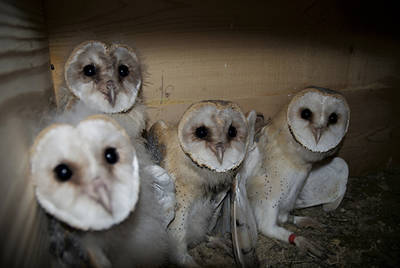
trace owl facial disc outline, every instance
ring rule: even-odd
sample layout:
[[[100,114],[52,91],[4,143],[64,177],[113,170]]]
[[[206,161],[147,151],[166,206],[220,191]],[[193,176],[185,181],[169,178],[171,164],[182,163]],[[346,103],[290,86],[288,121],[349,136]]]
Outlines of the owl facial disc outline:
[[[226,101],[203,101],[194,104],[187,109],[180,120],[178,127],[178,136],[182,150],[199,166],[204,167],[217,172],[224,172],[236,168],[242,163],[248,144],[248,128],[246,118],[237,104]]]
[[[141,66],[138,58],[132,48],[122,44],[116,44],[108,45],[99,41],[87,41],[77,46],[70,55],[65,65],[65,71],[64,75],[67,86],[73,94],[91,108],[106,113],[116,113],[128,111],[134,105],[142,83],[142,75]]]
[[[36,196],[39,203],[48,213],[71,226],[83,230],[103,230],[121,222],[133,211],[138,200],[140,183],[139,176],[139,166],[135,150],[124,130],[112,119],[99,115],[90,117],[80,122],[76,127],[68,124],[58,124],[47,127],[38,135],[31,150],[30,169],[30,176],[34,183]],[[111,133],[106,136],[103,132]]]
[[[338,93],[315,88],[307,88],[294,97],[289,104],[287,111],[287,120],[289,129],[295,141],[311,151],[320,153],[329,151],[337,147],[347,132],[349,124],[350,114],[350,110],[346,100],[342,95]]]

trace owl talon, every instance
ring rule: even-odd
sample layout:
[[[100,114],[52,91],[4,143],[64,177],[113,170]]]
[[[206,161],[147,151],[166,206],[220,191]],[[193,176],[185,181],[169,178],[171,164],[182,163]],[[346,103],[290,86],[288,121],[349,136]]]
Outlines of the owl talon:
[[[180,264],[184,267],[188,267],[197,268],[201,267],[193,258],[192,256],[187,253],[180,258]]]
[[[316,229],[323,229],[325,226],[314,219],[306,216],[293,216],[292,223],[301,228],[306,228],[310,227]]]
[[[233,258],[234,257],[233,252],[232,241],[229,237],[228,239],[224,237],[225,238],[214,236],[207,236],[206,238],[207,242],[206,246],[210,248],[222,248],[229,256]]]
[[[319,258],[321,258],[325,255],[324,253],[324,249],[319,245],[314,242],[311,241],[306,239],[306,238],[301,236],[297,236],[294,240],[294,244],[302,251],[307,252]]]

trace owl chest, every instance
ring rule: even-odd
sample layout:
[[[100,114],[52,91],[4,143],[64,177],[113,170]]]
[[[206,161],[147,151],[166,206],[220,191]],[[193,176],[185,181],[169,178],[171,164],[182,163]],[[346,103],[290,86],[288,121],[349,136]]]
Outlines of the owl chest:
[[[167,161],[171,163],[175,162],[176,164],[173,168],[171,164],[169,171],[171,170],[176,180],[176,184],[180,184],[186,188],[191,190],[191,192],[208,192],[210,188],[219,188],[224,185],[228,182],[230,177],[230,172],[216,172],[204,167],[199,166],[195,163],[186,155],[182,152],[179,152],[176,156],[175,161]]]
[[[182,161],[180,166],[173,169],[170,169],[170,173],[175,181],[176,194],[177,200],[183,199],[187,200],[191,200],[202,195],[204,187],[204,178],[201,177],[201,174],[199,174],[188,165],[182,165]]]
[[[223,191],[227,190],[230,184],[230,180],[227,176],[223,176],[216,174],[212,174],[192,172],[184,172],[185,170],[181,169],[175,180],[176,192],[178,199],[182,198],[186,198],[193,199],[205,197],[211,197]]]
[[[293,209],[296,200],[303,186],[308,173],[309,172],[308,167],[298,165],[294,163],[278,150],[271,150],[271,155],[269,161],[267,161],[265,172],[269,175],[270,193],[270,197],[281,210],[285,211],[289,211]]]
[[[126,130],[128,135],[132,138],[139,137],[142,133],[143,129],[144,131],[145,125],[146,115],[144,109],[141,105],[139,105],[139,104],[134,107],[128,112],[112,114],[108,114],[115,120]]]
[[[247,179],[247,178],[251,178],[256,175],[260,172],[262,173],[266,173],[266,172],[262,170],[263,165],[262,160],[262,155],[259,147],[255,146],[252,150],[249,151],[248,155],[245,159],[239,172],[241,177]]]
[[[130,267],[125,264],[157,263],[163,253],[165,245],[165,238],[159,218],[157,206],[151,194],[147,193],[145,199],[141,199],[137,205],[136,209],[129,216],[125,221],[107,230],[96,232],[87,232],[84,238],[83,242],[91,254],[95,254],[97,267],[107,267],[107,262],[111,263],[113,267]],[[145,253],[145,249],[152,249],[157,258],[151,259]],[[158,237],[157,246],[154,246],[152,240],[148,238],[149,233]],[[137,254],[132,254],[133,251]]]
[[[296,200],[304,184],[306,177],[306,172],[302,171],[292,171],[294,172],[283,173],[279,181],[279,186],[276,187],[279,194],[279,206],[280,210],[285,211],[289,211],[293,209]]]

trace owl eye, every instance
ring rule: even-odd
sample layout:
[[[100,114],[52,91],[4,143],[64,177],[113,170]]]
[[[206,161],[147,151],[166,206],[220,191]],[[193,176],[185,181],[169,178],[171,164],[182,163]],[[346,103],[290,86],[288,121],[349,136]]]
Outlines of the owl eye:
[[[197,137],[201,139],[203,139],[207,137],[208,133],[208,131],[206,127],[204,126],[203,126],[196,128],[195,134],[196,136]]]
[[[89,65],[84,66],[83,71],[85,75],[90,77],[91,76],[95,75],[96,73],[96,69],[94,65],[93,64],[89,64]]]
[[[332,113],[332,115],[331,113],[328,119],[328,124],[336,124],[338,119],[338,115],[336,113]]]
[[[119,157],[118,153],[116,149],[112,147],[107,147],[104,152],[104,156],[106,160],[109,164],[114,164],[118,162],[119,158]]]
[[[305,120],[310,121],[312,116],[312,114],[311,110],[310,110],[307,108],[306,108],[302,110],[301,113],[301,118],[303,118]]]
[[[120,76],[122,77],[126,77],[129,73],[129,68],[125,65],[119,65],[118,70]]]
[[[72,170],[71,170],[67,164],[62,163],[58,165],[53,170],[56,176],[56,179],[62,182],[68,181],[72,176],[73,174]]]
[[[228,130],[228,136],[231,138],[233,138],[237,136],[237,129],[233,126],[231,125]]]

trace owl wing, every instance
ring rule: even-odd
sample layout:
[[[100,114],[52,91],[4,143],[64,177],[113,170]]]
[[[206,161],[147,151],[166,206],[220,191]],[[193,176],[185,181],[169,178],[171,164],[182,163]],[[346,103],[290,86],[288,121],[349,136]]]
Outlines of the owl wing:
[[[262,113],[258,113],[256,114],[255,127],[255,134],[256,136],[260,132],[263,127],[267,125],[271,122],[271,118],[270,117],[266,119]]]
[[[175,207],[176,203],[175,192],[175,185],[173,179],[169,175],[166,170],[157,165],[151,165],[146,167],[146,171],[152,176],[153,180],[152,186],[155,191],[155,195],[163,211],[164,219],[164,224],[165,228],[171,223],[175,216]]]
[[[248,148],[246,153],[246,157],[247,155],[252,148],[254,143],[254,138],[256,130],[256,124],[258,116],[254,110],[253,110],[249,112],[247,116],[248,132],[249,141]]]
[[[231,197],[231,225],[232,239],[235,258],[238,264],[242,267],[251,267],[258,266],[258,261],[255,250],[257,241],[257,227],[255,217],[252,211],[247,195],[246,184],[248,177],[246,172],[241,173],[245,176],[242,177],[240,171],[234,179],[234,182],[232,186]],[[246,159],[250,152],[254,150],[254,139],[257,114],[252,110],[247,117],[249,133],[248,149],[245,157]]]
[[[324,162],[320,165],[314,167],[310,173],[303,188],[298,197],[295,204],[295,208],[302,208],[314,206],[322,204],[325,211],[330,211],[336,209],[343,199],[346,189],[349,172],[347,164],[342,158],[336,157],[326,163]]]
[[[233,247],[236,261],[241,267],[258,267],[258,259],[255,251],[257,240],[257,227],[255,217],[247,197],[246,186],[245,180],[241,179],[239,174],[236,175],[232,188],[231,205],[231,227]]]
[[[50,244],[50,252],[53,256],[55,260],[60,266],[65,267],[96,267],[90,257],[90,250],[83,245],[81,238],[75,230],[63,224],[51,216],[48,216],[49,220],[48,229]]]
[[[146,146],[148,150],[151,154],[154,161],[158,164],[160,164],[163,160],[165,156],[165,147],[167,137],[166,133],[168,132],[169,128],[165,122],[161,120],[154,123],[148,132],[146,136]]]

